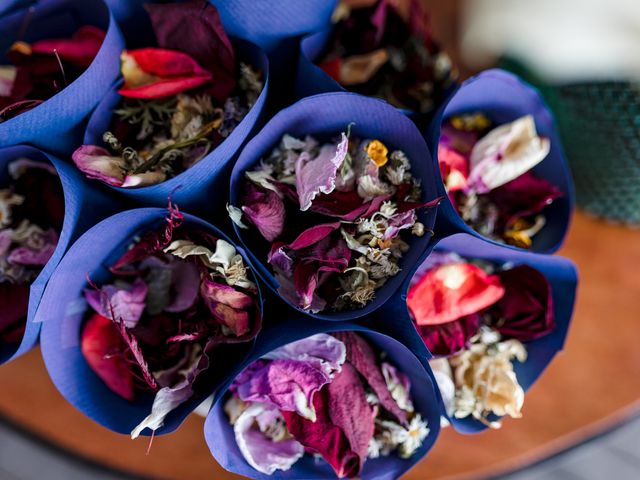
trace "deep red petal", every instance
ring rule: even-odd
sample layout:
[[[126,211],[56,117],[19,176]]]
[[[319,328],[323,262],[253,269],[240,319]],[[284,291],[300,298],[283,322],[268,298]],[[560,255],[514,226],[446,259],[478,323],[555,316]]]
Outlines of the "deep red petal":
[[[424,325],[418,326],[418,330],[425,344],[431,353],[436,356],[449,356],[460,351],[466,347],[469,340],[477,333],[481,323],[480,315],[473,314],[448,323],[430,326]]]

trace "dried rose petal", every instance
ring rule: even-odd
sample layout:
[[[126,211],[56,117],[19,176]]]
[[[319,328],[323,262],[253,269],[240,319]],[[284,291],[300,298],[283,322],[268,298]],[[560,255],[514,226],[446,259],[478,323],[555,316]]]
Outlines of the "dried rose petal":
[[[555,186],[546,180],[538,177],[530,172],[528,172],[515,179],[489,192],[489,197],[494,204],[499,208],[502,224],[507,228],[520,218],[529,216],[538,213],[545,207],[550,204],[555,200],[563,196],[562,192]]]
[[[288,430],[294,437],[298,441],[311,452],[320,454],[326,462],[330,464],[339,478],[358,476],[361,467],[359,456],[352,450],[348,440],[343,431],[332,422],[329,412],[329,396],[327,388],[319,391],[313,398],[313,406],[317,417],[315,421],[311,421],[293,412],[282,411]]]
[[[396,401],[392,397],[380,368],[377,362],[375,352],[363,338],[352,332],[338,332],[333,335],[343,342],[347,348],[347,360],[367,381],[380,401],[380,405],[390,412],[401,424],[406,425],[407,421],[406,412],[401,409]]]
[[[270,405],[261,403],[250,404],[238,417],[234,423],[234,431],[236,442],[240,451],[247,462],[258,471],[267,475],[272,475],[278,470],[286,471],[304,455],[304,447],[298,442],[292,438],[274,441],[262,432],[260,427],[264,424],[264,430],[268,430],[269,426],[263,417],[268,414],[271,418],[270,424],[283,417],[278,409]]]
[[[158,4],[145,4],[145,8],[149,14],[159,46],[163,48],[180,51],[188,55],[211,74],[213,81],[207,91],[222,104],[233,91],[236,85],[236,74],[235,55],[233,47],[220,20],[219,14],[215,6],[205,0],[194,0],[180,3]]]
[[[319,391],[322,386],[331,381],[330,377],[310,362],[285,359],[277,359],[259,364],[245,375],[236,379],[235,390],[238,396],[244,401],[260,402],[272,404],[282,411],[296,412],[303,417],[315,421],[316,413],[313,407],[314,394]]]
[[[209,309],[215,318],[228,328],[232,332],[235,337],[241,337],[250,331],[250,315],[248,311],[236,309],[222,303],[208,302]]]
[[[336,374],[332,382],[328,384],[327,389],[329,404],[329,415],[333,423],[342,430],[349,442],[351,451],[357,454],[362,467],[366,458],[368,447],[374,433],[374,422],[375,412],[367,402],[366,393],[358,373],[350,364],[346,362],[340,372]]]
[[[79,28],[73,36],[69,39],[47,39],[38,41],[31,44],[31,50],[32,54],[54,55],[57,54],[61,59],[83,67],[88,67],[96,56],[103,42],[105,36],[105,32],[98,28],[90,25],[86,25]]]
[[[230,286],[218,283],[206,277],[202,279],[200,290],[201,294],[206,303],[212,302],[225,304],[235,309],[247,309],[253,305],[253,299],[244,293]]]
[[[469,169],[468,160],[463,156],[454,150],[440,144],[438,148],[438,159],[441,175],[448,192],[453,192],[465,189],[467,184],[467,179],[469,175]]]
[[[550,150],[550,140],[537,135],[534,119],[530,114],[510,123],[499,126],[480,139],[474,146],[470,156],[470,172],[468,182],[468,188],[477,193],[486,193],[511,181],[528,171],[547,157]]]
[[[18,322],[26,319],[28,307],[29,293],[29,285],[23,284],[14,284],[7,282],[0,282],[0,305],[2,305],[0,312],[0,334],[11,327]]]
[[[124,51],[121,56],[124,85],[118,92],[122,96],[130,98],[149,99],[155,99],[173,96],[200,86],[212,80],[212,74],[204,69],[191,57],[181,52],[157,48],[141,48],[143,49]]]
[[[435,356],[449,356],[465,348],[472,337],[477,334],[481,324],[481,317],[477,314],[471,314],[447,323],[434,325],[417,325],[419,333],[428,349]]]
[[[254,224],[264,238],[268,241],[273,241],[281,235],[284,227],[285,217],[285,207],[283,202],[279,195],[272,190],[259,188],[252,182],[246,182],[245,187],[246,187],[245,194],[242,201],[242,211],[247,218]]]
[[[99,314],[116,322],[123,322],[129,329],[135,327],[142,315],[145,309],[145,302],[148,290],[147,286],[143,280],[137,279],[128,290],[124,290],[111,285],[105,285],[100,290],[91,289],[85,290],[85,298],[91,307]]]
[[[124,160],[120,157],[112,156],[109,151],[101,147],[92,145],[82,145],[72,154],[72,158],[77,167],[89,178],[100,180],[112,186],[121,186],[124,179],[124,173],[125,165]]]
[[[89,366],[105,383],[109,389],[126,400],[133,401],[135,396],[134,387],[134,381],[128,363],[123,354],[125,345],[117,329],[111,320],[98,314],[94,314],[85,323],[81,336],[81,350]]]
[[[335,372],[339,370],[344,363],[346,358],[346,347],[343,343],[331,335],[322,333],[313,335],[297,341],[289,343],[270,352],[261,358],[270,360],[281,359],[286,359],[302,361],[309,363],[330,376]]]
[[[496,322],[495,328],[506,338],[510,338],[525,342],[531,341],[549,334],[555,327],[553,304],[553,299],[549,282],[541,272],[527,265],[521,265],[510,269],[501,271],[498,275],[505,289],[505,294],[489,311]]]
[[[426,272],[422,278],[410,288],[407,297],[407,305],[417,325],[435,325],[447,323],[477,312],[493,304],[504,295],[504,289],[498,276],[485,273],[480,267],[467,263],[456,263],[445,265],[441,265]]]
[[[301,153],[296,161],[295,167],[296,181],[296,188],[298,193],[300,208],[301,211],[306,211],[311,207],[313,199],[321,193],[328,194],[334,190],[338,169],[342,164],[348,152],[348,147],[349,141],[346,135],[342,133],[341,141],[336,145],[327,144],[322,146],[317,156],[313,157],[306,151]]]

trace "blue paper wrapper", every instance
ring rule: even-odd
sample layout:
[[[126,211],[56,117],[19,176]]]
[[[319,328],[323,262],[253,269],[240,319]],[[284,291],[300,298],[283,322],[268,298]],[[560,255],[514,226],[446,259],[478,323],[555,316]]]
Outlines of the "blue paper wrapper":
[[[107,428],[120,433],[130,433],[151,411],[154,396],[149,394],[130,402],[112,392],[87,364],[80,347],[81,331],[88,306],[84,298],[84,289],[88,287],[87,276],[98,285],[108,282],[111,276],[108,269],[128,248],[136,236],[160,227],[166,223],[167,209],[147,208],[130,210],[111,216],[88,231],[73,244],[51,278],[41,302],[41,314],[44,324],[41,338],[42,352],[47,369],[54,384],[67,400],[84,414]],[[214,391],[220,382],[226,381],[231,369],[242,361],[251,349],[252,341],[223,350],[213,358],[211,367],[205,372],[211,389],[202,396],[196,396],[181,405],[167,416],[163,426],[155,434],[163,434],[175,430],[195,407]],[[183,228],[196,227],[210,232],[215,236],[232,243],[219,229],[200,219],[185,214]],[[215,364],[216,359],[224,361],[224,369]],[[244,252],[238,247],[238,251],[246,259]],[[259,304],[262,309],[262,301],[259,295]],[[151,433],[147,428],[142,434]]]
[[[39,314],[39,306],[47,282],[69,246],[82,233],[94,223],[113,211],[118,206],[103,195],[90,189],[85,181],[72,165],[59,159],[28,146],[17,146],[0,149],[0,179],[3,183],[10,180],[7,170],[8,164],[21,158],[52,164],[56,170],[61,181],[64,197],[64,219],[57,246],[52,256],[31,285],[30,289],[28,311],[26,327],[22,342],[18,345],[0,345],[0,364],[15,358],[33,348],[38,342],[42,319]]]
[[[0,6],[0,15],[4,15],[16,10],[28,7],[35,1],[33,0],[4,0]]]
[[[152,206],[161,207],[166,205],[168,197],[173,193],[172,200],[185,210],[195,213],[211,215],[216,206],[223,207],[227,196],[227,181],[233,161],[243,144],[247,141],[255,127],[259,126],[265,106],[269,83],[268,74],[268,62],[263,52],[253,44],[239,39],[232,39],[239,60],[248,63],[262,71],[264,76],[264,87],[255,104],[228,137],[206,156],[190,168],[170,179],[155,185],[138,188],[124,188],[110,186],[96,180],[92,181],[141,206]],[[91,116],[82,143],[89,145],[105,146],[102,137],[105,132],[110,130],[114,113],[122,98],[117,92],[121,85],[121,81],[108,91]]]
[[[119,25],[129,48],[136,48],[144,46],[145,42],[154,38],[153,30],[147,13],[144,8],[144,4],[153,3],[161,3],[156,0],[105,0],[113,16]]]
[[[276,48],[282,40],[323,29],[329,24],[333,12],[337,4],[337,0],[232,0],[209,0],[219,11],[222,20],[229,34],[250,40],[263,48],[269,53],[277,53]]]
[[[538,134],[550,139],[551,149],[549,155],[532,170],[536,175],[547,180],[561,191],[563,196],[544,209],[546,223],[542,230],[533,237],[532,251],[544,253],[552,253],[558,250],[562,244],[567,233],[574,204],[574,191],[571,176],[552,114],[538,91],[524,82],[514,75],[498,69],[491,69],[465,81],[441,108],[434,118],[426,135],[434,161],[437,166],[437,151],[441,126],[444,120],[452,116],[465,113],[482,112],[494,123],[498,125],[510,122],[528,114],[534,117]],[[446,197],[439,210],[438,224],[449,234],[462,231],[480,238],[485,238],[466,224],[459,215],[447,197],[444,183],[440,180],[438,188],[440,194]]]
[[[460,233],[439,241],[434,250],[444,252],[449,251],[469,259],[482,259],[498,265],[509,263],[515,265],[529,265],[543,274],[551,286],[556,327],[551,333],[536,340],[524,343],[528,353],[528,358],[524,363],[514,362],[514,367],[519,383],[525,391],[531,387],[556,355],[563,348],[572,316],[578,280],[576,268],[570,260],[561,257],[551,256],[507,248],[467,234]],[[393,318],[395,324],[408,325],[415,331],[406,303],[411,277],[419,267],[419,262],[403,286],[375,316],[382,318]],[[485,430],[487,426],[473,418],[459,419],[449,419],[456,430],[463,433],[475,433]],[[447,416],[442,406],[443,416]]]
[[[378,139],[390,148],[403,150],[411,162],[413,176],[421,181],[424,201],[437,199],[437,179],[439,174],[434,170],[435,163],[431,159],[428,149],[419,131],[411,121],[396,109],[383,101],[350,93],[342,92],[322,94],[304,99],[279,112],[266,125],[243,149],[233,169],[231,176],[231,204],[238,206],[243,187],[244,173],[252,168],[278,144],[285,133],[301,138],[311,135],[323,141],[328,141],[347,128],[348,124],[354,122],[350,132],[357,137]],[[408,270],[431,246],[429,234],[422,237],[412,236],[407,240],[410,248],[400,263],[401,271],[386,282],[376,293],[376,298],[363,308],[339,312],[327,312],[308,315],[327,320],[347,320],[365,316],[381,306],[402,283],[406,277]],[[266,258],[259,258],[252,250],[252,245],[263,240],[252,231],[243,230],[234,225],[235,230],[258,272],[267,285],[277,293],[279,285],[266,262]],[[426,229],[433,229],[436,215],[435,207],[427,212],[418,211],[418,220],[424,224]]]
[[[83,25],[92,25],[104,30],[106,35],[101,48],[91,64],[75,81],[40,105],[0,124],[0,148],[25,142],[61,156],[67,156],[79,145],[86,120],[91,112],[106,93],[119,74],[120,54],[125,45],[119,29],[102,0],[48,0],[34,3],[31,10],[24,8],[0,18],[0,30],[2,34],[0,41],[0,52],[6,52],[24,29],[26,15],[30,16],[24,35],[20,39],[29,42],[45,39],[70,37]],[[0,58],[0,63],[4,63],[6,59]]]
[[[412,396],[416,410],[427,421],[430,431],[419,450],[408,459],[402,459],[394,454],[387,457],[366,460],[361,476],[364,479],[392,480],[398,478],[412,467],[428,453],[439,435],[440,427],[439,398],[432,379],[422,363],[412,351],[396,339],[376,331],[365,325],[352,323],[329,323],[305,318],[291,319],[276,326],[265,330],[260,334],[254,350],[238,373],[251,363],[276,348],[318,333],[328,333],[342,331],[355,331],[364,337],[374,348],[388,353],[390,361],[410,377]],[[271,476],[260,473],[251,467],[245,460],[237,446],[232,426],[223,410],[226,387],[216,395],[216,401],[205,421],[205,439],[215,459],[226,469],[234,473],[257,479],[265,480],[273,478],[294,479],[319,479],[336,478],[332,468],[325,462],[306,455],[295,463],[290,470],[284,472],[280,471]]]

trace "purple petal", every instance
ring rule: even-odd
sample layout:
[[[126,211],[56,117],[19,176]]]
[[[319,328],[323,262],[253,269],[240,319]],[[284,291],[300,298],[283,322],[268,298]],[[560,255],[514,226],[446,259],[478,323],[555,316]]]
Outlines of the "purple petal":
[[[242,210],[245,215],[256,227],[264,238],[268,241],[273,241],[282,234],[285,220],[285,207],[283,202],[279,195],[272,190],[266,190],[258,187],[251,182],[247,182],[246,187],[246,194],[242,202]]]
[[[113,156],[105,149],[98,146],[90,145],[82,145],[72,154],[72,158],[77,167],[89,178],[100,180],[112,186],[121,186],[124,179],[124,160],[120,157]]]
[[[348,137],[342,132],[342,137],[337,146],[331,145],[326,145],[322,146],[319,153],[316,157],[312,157],[308,152],[301,153],[296,162],[295,168],[296,178],[296,187],[299,198],[300,210],[305,211],[310,208],[315,197],[321,193],[329,194],[334,190],[335,186],[338,168],[341,166],[348,152]]]
[[[169,304],[163,309],[168,312],[180,312],[189,309],[197,301],[200,284],[200,274],[197,267],[191,262],[177,259],[169,263],[172,270],[172,297]]]
[[[278,270],[284,275],[291,277],[293,272],[293,265],[294,261],[285,251],[285,245],[281,242],[277,243],[274,243],[268,257],[268,261],[278,272]]]
[[[324,385],[331,381],[330,377],[307,362],[282,359],[278,359],[265,364],[260,368],[254,371],[251,376],[242,383],[236,383],[236,393],[244,401],[261,402],[273,405],[282,411],[296,412],[300,415],[313,421],[316,417],[316,413],[313,407],[313,395]]]
[[[275,441],[266,436],[263,432],[269,430],[269,427],[279,420],[283,420],[282,415],[276,407],[267,404],[253,403],[236,420],[234,427],[235,438],[239,449],[246,461],[256,470],[270,476],[278,470],[286,471],[304,455],[304,447],[294,439]]]
[[[330,376],[336,371],[340,370],[346,359],[346,348],[343,342],[328,334],[321,333],[288,344],[272,351],[262,358],[272,360],[283,359],[303,361],[309,363],[319,370]]]
[[[91,307],[99,314],[116,322],[123,322],[127,328],[132,328],[136,326],[142,315],[145,309],[145,302],[148,290],[145,282],[138,278],[128,290],[120,289],[112,285],[103,286],[100,290],[91,289],[85,290],[85,298]]]

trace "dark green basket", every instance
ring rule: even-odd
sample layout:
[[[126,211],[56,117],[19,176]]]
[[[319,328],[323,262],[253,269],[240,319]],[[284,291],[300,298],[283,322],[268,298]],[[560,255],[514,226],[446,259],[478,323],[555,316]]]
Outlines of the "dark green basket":
[[[551,85],[541,81],[530,70],[511,60],[504,60],[503,67],[519,75],[540,90],[556,117],[566,154],[570,164],[574,180],[578,205],[589,213],[615,221],[640,226],[640,82],[610,81],[575,83],[559,85]]]

